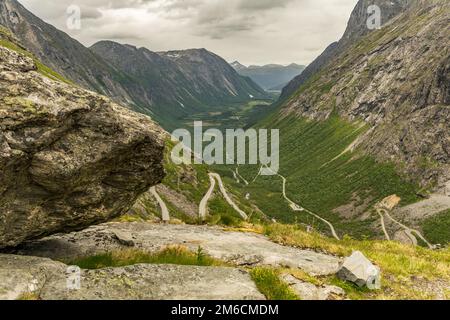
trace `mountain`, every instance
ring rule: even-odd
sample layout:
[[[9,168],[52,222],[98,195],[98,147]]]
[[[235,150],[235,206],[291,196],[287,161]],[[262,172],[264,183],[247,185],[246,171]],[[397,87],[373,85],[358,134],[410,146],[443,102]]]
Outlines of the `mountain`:
[[[128,105],[135,110],[150,115],[168,130],[177,128],[184,117],[200,110],[207,111],[210,106],[223,106],[229,104],[246,102],[256,98],[268,98],[267,94],[257,85],[249,79],[238,75],[223,59],[205,50],[188,50],[184,52],[163,53],[159,54],[146,49],[106,41],[97,43],[91,48],[87,48],[63,32],[46,23],[31,13],[15,0],[5,0],[0,3],[0,23],[11,30],[27,48],[45,64],[71,81],[83,87],[111,97],[117,102]],[[174,59],[175,54],[181,59]],[[138,63],[133,63],[134,58]]]
[[[0,24],[11,30],[24,46],[34,54],[41,61],[52,69],[74,82],[85,88],[113,97],[118,101],[125,102],[132,100],[125,87],[120,84],[117,79],[128,78],[77,41],[71,38],[65,33],[46,23],[34,15],[26,9],[16,0],[2,0],[0,3]]]
[[[450,56],[448,49],[450,35],[448,25],[450,14],[450,3],[446,1],[417,1],[380,30],[376,30],[346,45],[345,49],[311,77],[274,113],[257,126],[265,128],[275,128],[280,130],[280,174],[286,177],[289,197],[295,202],[333,223],[339,235],[348,234],[357,237],[383,236],[375,208],[384,198],[395,194],[401,198],[400,207],[419,201],[430,192],[445,195],[444,187],[450,183]],[[257,203],[263,212],[277,212],[277,219],[290,222],[299,221],[318,226],[327,232],[327,225],[306,214],[292,212],[287,204],[277,203],[271,199],[283,192],[282,185],[274,185],[273,178],[257,179],[258,186],[252,185],[252,190],[259,189]],[[250,181],[260,169],[247,166],[240,169],[242,175]],[[415,217],[418,224],[430,213]],[[358,8],[366,1],[360,1]],[[358,20],[352,16],[351,21]]]
[[[280,106],[284,102],[299,88],[326,65],[336,56],[343,52],[347,47],[372,31],[367,27],[368,11],[369,6],[376,5],[380,8],[382,14],[381,19],[382,26],[389,23],[392,19],[409,7],[415,0],[359,0],[351,15],[345,32],[343,36],[340,40],[329,45],[319,57],[314,60],[311,64],[307,66],[303,73],[293,79],[283,89],[279,101]]]
[[[302,73],[306,66],[298,65],[294,63],[287,66],[272,64],[261,66],[251,66],[247,67],[236,61],[230,64],[240,75],[245,76],[250,78],[265,90],[274,91],[280,90],[295,77]]]

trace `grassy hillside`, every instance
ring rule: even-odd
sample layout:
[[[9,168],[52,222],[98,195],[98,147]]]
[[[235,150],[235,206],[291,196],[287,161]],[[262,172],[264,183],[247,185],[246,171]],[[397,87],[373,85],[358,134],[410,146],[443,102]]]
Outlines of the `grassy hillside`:
[[[306,208],[324,217],[334,224],[339,234],[343,235],[347,234],[360,238],[376,236],[380,233],[371,226],[379,217],[374,214],[366,214],[362,220],[363,213],[371,213],[371,206],[387,196],[397,193],[402,199],[402,205],[409,204],[417,200],[415,193],[417,186],[407,182],[398,175],[393,164],[379,163],[374,159],[357,151],[343,153],[357,138],[367,130],[365,126],[359,123],[350,123],[334,116],[323,122],[308,121],[300,118],[287,117],[279,121],[273,120],[281,115],[275,115],[260,126],[280,129],[280,174],[287,178],[287,193],[289,198]],[[278,176],[260,177],[248,186],[235,183],[228,167],[219,167],[220,172],[228,177],[228,181],[234,187],[250,193],[254,202],[269,216],[288,223],[301,222],[314,226],[321,230],[328,230],[323,223],[306,214],[292,212],[282,197],[282,181]],[[242,166],[239,171],[248,181],[252,181],[260,167],[252,166]],[[339,207],[348,205],[349,209]],[[338,212],[333,211],[338,208]]]
[[[199,220],[198,215],[198,208],[200,203],[210,186],[210,182],[208,174],[210,172],[208,166],[204,165],[175,165],[171,160],[170,154],[174,144],[171,142],[167,142],[165,158],[165,166],[166,176],[162,183],[159,190],[159,194],[166,204],[170,212],[171,218],[190,224],[199,224],[204,222]],[[216,189],[208,204],[208,215],[205,223],[213,225],[221,225],[234,227],[243,225],[243,221],[237,212],[229,206],[219,191],[219,187],[216,183]],[[258,223],[265,221],[265,218],[258,208],[254,206],[252,202],[246,200],[244,195],[238,190],[231,188],[227,181],[224,181],[227,189],[233,199],[243,211],[249,215],[251,222]],[[134,212],[130,215],[123,217],[119,220],[126,221],[137,219],[142,219],[146,220],[155,217],[161,217],[160,209],[153,196],[146,194],[138,200],[144,208],[145,212],[137,214]],[[171,194],[161,192],[163,188],[171,193]],[[193,209],[188,211],[186,207]]]
[[[422,227],[424,235],[427,239],[433,243],[444,245],[448,245],[450,242],[450,210],[447,210],[437,215],[427,219],[422,223]]]

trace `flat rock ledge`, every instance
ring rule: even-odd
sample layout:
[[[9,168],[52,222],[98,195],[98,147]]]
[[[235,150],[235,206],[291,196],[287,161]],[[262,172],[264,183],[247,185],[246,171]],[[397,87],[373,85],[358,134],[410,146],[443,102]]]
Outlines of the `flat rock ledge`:
[[[68,286],[69,275],[67,265],[44,258],[0,254],[0,300],[15,300],[31,294],[44,300],[208,300],[263,300],[264,296],[259,292],[248,273],[235,268],[168,265],[152,265],[142,264],[118,268],[108,268],[97,270],[81,270],[79,288]]]
[[[91,227],[85,230],[68,234],[55,235],[42,239],[25,243],[11,253],[22,255],[43,257],[64,261],[114,250],[132,247],[142,249],[149,252],[155,252],[173,245],[182,245],[193,251],[197,251],[200,246],[206,254],[238,266],[265,266],[299,268],[312,275],[320,276],[336,274],[341,262],[339,258],[321,253],[284,246],[271,242],[267,237],[258,234],[229,231],[218,227],[183,225],[167,225],[137,222],[131,223],[109,223]]]

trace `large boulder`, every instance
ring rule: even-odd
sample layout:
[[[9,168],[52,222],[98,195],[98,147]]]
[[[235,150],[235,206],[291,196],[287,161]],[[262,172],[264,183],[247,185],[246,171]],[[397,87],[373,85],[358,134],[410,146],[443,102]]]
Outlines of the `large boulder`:
[[[345,259],[338,272],[337,275],[342,280],[351,282],[355,284],[360,287],[364,287],[366,286],[370,289],[379,289],[381,284],[381,276],[380,269],[372,264],[361,252],[355,251],[351,256]]]
[[[93,224],[102,223],[127,212],[141,194],[160,182],[164,176],[163,164],[164,132],[147,117],[122,108],[104,97],[58,80],[58,76],[38,63],[6,33],[0,32],[1,43],[0,48],[0,247],[15,246],[26,240],[60,232],[66,232],[82,229]]]

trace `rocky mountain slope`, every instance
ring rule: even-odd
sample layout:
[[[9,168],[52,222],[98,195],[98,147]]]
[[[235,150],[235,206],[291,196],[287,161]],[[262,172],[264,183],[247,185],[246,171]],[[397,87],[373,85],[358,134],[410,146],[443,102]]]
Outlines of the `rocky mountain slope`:
[[[104,222],[126,213],[140,195],[163,179],[164,173],[162,164],[164,147],[162,130],[147,117],[122,108],[104,97],[58,80],[59,76],[43,65],[20,45],[9,32],[1,28],[0,35],[0,242],[0,247],[14,246],[25,240],[63,231],[77,230],[93,224]]]
[[[441,1],[421,1],[381,30],[372,33],[347,49],[330,64],[306,83],[290,100],[284,109],[284,114],[294,114],[314,120],[324,120],[335,114],[348,121],[363,121],[368,127],[368,131],[353,144],[351,148],[362,148],[367,153],[383,161],[391,161],[403,166],[402,171],[419,180],[422,185],[444,185],[450,178],[450,54],[447,46],[450,41],[450,32],[447,27],[450,17],[450,3]]]
[[[83,87],[111,97],[117,102],[128,105],[135,110],[151,116],[167,129],[173,129],[179,125],[179,119],[195,111],[213,105],[248,101],[252,98],[267,97],[263,90],[249,79],[240,76],[219,57],[204,50],[195,50],[187,51],[182,54],[186,59],[178,63],[168,55],[154,53],[144,48],[139,49],[110,42],[100,42],[89,49],[67,35],[35,16],[15,0],[5,0],[0,3],[0,24],[12,30],[22,43],[45,64],[73,82]],[[130,64],[135,59],[138,63]]]
[[[12,31],[25,47],[46,65],[73,82],[83,87],[111,97],[115,97],[117,101],[124,102],[131,101],[131,97],[129,96],[125,87],[120,84],[117,80],[123,78],[127,78],[127,76],[121,73],[92,52],[77,41],[71,38],[65,33],[46,23],[31,13],[16,0],[4,0],[0,2],[0,24]]]
[[[345,32],[342,38],[337,42],[330,44],[320,56],[314,60],[311,64],[307,66],[303,73],[296,77],[284,87],[278,103],[285,102],[296,91],[313,76],[325,66],[332,61],[334,57],[342,53],[350,45],[354,43],[372,31],[367,26],[367,20],[369,16],[368,11],[369,6],[376,5],[381,9],[381,22],[382,26],[387,24],[395,17],[406,10],[415,0],[359,0],[351,15]]]
[[[281,65],[273,64],[262,66],[251,66],[247,67],[236,61],[230,64],[240,75],[244,76],[249,77],[260,86],[264,89],[272,91],[279,91],[285,86],[293,79],[297,76],[301,74],[305,68],[305,66],[299,65],[294,63],[286,66]]]
[[[133,79],[132,85],[128,89],[136,104],[141,112],[151,111],[157,119],[163,119],[165,124],[171,121],[176,122],[193,113],[197,113],[206,110],[210,107],[223,106],[227,104],[244,102],[258,97],[265,97],[263,90],[250,80],[240,76],[220,57],[204,49],[194,49],[190,50],[156,53],[144,48],[138,48],[128,45],[123,45],[109,41],[103,41],[93,45],[90,49],[119,70]],[[143,106],[152,105],[151,110]]]

